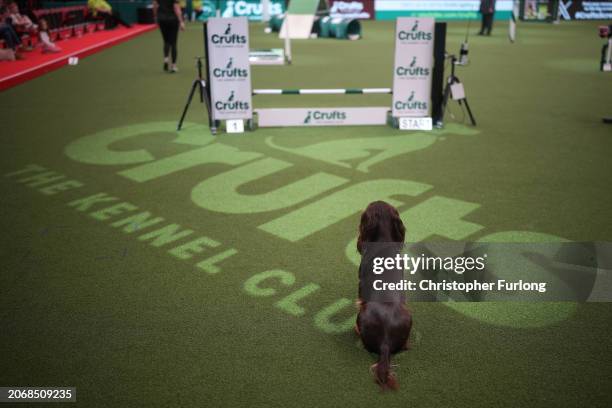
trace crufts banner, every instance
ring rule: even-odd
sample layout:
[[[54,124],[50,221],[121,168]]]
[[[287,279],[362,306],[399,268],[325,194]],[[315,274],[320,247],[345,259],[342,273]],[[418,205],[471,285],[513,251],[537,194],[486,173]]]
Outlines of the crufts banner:
[[[436,21],[432,18],[423,18],[401,17],[396,21],[395,58],[393,89],[393,97],[392,116],[397,117],[429,117],[433,60],[434,26]]]
[[[559,12],[562,18],[566,20],[608,20],[612,19],[612,0],[602,1],[562,0],[559,3]]]
[[[260,21],[262,19],[263,9],[261,0],[222,0],[214,3],[219,7],[221,13],[221,17],[246,17],[250,20]],[[285,13],[285,0],[268,0],[268,11],[269,15],[277,15]]]
[[[330,16],[333,18],[368,19],[375,19],[374,4],[374,0],[329,0],[330,10]]]
[[[265,109],[257,110],[258,116],[258,126],[263,127],[306,126],[318,126],[371,125],[385,125],[387,120],[388,107],[352,107],[350,108],[291,108]]]
[[[250,119],[252,115],[251,87],[250,74],[248,30],[248,21],[246,17],[236,18],[210,18],[207,23],[208,51],[212,111],[214,120],[241,119]]]
[[[375,12],[377,20],[392,20],[400,16],[423,17],[431,17],[441,20],[457,20],[476,19],[481,17],[478,13],[480,2],[479,0],[375,0]],[[509,19],[512,8],[512,0],[496,0],[496,6],[495,19]]]

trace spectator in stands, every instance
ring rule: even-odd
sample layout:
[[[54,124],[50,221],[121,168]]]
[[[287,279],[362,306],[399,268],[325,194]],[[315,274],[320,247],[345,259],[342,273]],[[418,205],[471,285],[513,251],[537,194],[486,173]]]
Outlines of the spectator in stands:
[[[94,18],[102,17],[105,21],[106,28],[114,28],[118,23],[130,29],[131,25],[123,20],[117,11],[113,11],[111,5],[104,0],[88,0],[88,7],[91,13]]]
[[[202,1],[203,0],[193,0],[192,5],[194,15],[194,19],[197,20],[203,12]]]
[[[17,32],[35,32],[37,29],[37,25],[33,23],[29,17],[20,13],[19,8],[17,3],[11,0],[7,5],[12,24]]]
[[[18,51],[18,47],[21,45],[21,41],[19,37],[15,31],[11,23],[8,10],[6,6],[2,5],[0,8],[0,36],[5,42],[8,48],[13,51],[14,57],[16,59],[24,59],[23,55]]]
[[[154,0],[153,7],[155,17],[160,29],[164,43],[163,48],[164,59],[163,70],[167,72],[174,73],[178,71],[176,64],[177,58],[177,47],[178,33],[179,29],[184,30],[185,26],[179,0]],[[171,66],[170,61],[169,57],[171,57]]]
[[[61,52],[61,48],[51,41],[48,30],[48,25],[45,19],[40,19],[39,24],[40,22],[40,27],[39,36],[42,46],[42,53],[52,53]]]
[[[482,20],[481,29],[478,35],[485,35],[490,36],[493,24],[496,0],[480,0],[480,6],[479,11],[482,16]]]

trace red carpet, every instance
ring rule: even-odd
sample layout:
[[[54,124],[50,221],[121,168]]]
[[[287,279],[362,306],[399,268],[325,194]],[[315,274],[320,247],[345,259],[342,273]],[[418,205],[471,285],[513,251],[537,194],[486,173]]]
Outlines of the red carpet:
[[[113,30],[95,32],[57,42],[56,43],[63,51],[59,53],[49,54],[43,54],[39,47],[30,52],[24,52],[25,59],[16,61],[0,61],[0,91],[7,89],[61,67],[67,64],[70,57],[77,57],[82,58],[124,41],[151,30],[155,29],[156,25],[134,25],[131,29],[120,27]]]

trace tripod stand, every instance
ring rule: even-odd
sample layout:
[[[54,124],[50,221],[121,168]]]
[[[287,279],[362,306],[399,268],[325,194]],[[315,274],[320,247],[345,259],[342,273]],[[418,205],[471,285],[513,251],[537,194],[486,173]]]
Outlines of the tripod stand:
[[[468,103],[467,99],[463,91],[462,85],[459,79],[455,74],[455,67],[458,62],[457,58],[454,54],[450,56],[451,64],[451,73],[447,81],[443,94],[443,98],[440,116],[437,126],[441,126],[443,122],[445,112],[451,92],[453,85],[461,84],[461,93],[458,95],[453,95],[453,99],[457,100],[458,104],[462,107],[462,102],[465,106],[467,111],[472,125],[476,127],[476,122]]]
[[[193,82],[187,101],[177,126],[177,130],[180,131],[182,127],[183,122],[192,100],[196,89],[199,91],[200,103],[205,103],[208,114],[210,130],[213,135],[216,134],[217,128],[217,121],[213,120],[211,107],[210,96],[206,83],[202,75],[202,59],[205,57],[196,57],[196,64],[198,76]]]

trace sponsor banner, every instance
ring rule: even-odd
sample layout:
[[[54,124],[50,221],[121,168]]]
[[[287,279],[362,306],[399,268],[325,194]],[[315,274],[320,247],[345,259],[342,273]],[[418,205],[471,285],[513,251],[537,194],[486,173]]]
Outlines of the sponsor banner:
[[[220,3],[221,16],[226,18],[237,17],[246,17],[250,20],[258,21],[262,21],[262,7],[261,0],[221,0]],[[269,0],[269,16],[283,14],[285,11],[285,0]]]
[[[241,119],[248,119],[252,117],[251,85],[250,76],[248,29],[248,20],[244,17],[237,18],[210,18],[207,23],[208,31],[208,50],[212,111],[214,120]]]
[[[330,16],[333,18],[366,19],[374,19],[375,15],[374,8],[374,0],[329,0],[330,8]]]
[[[527,20],[546,21],[546,20],[554,18],[555,13],[554,12],[553,5],[547,0],[523,0],[523,12],[522,19]],[[560,11],[562,8],[560,6]]]
[[[612,0],[604,1],[561,0],[559,3],[559,12],[564,20],[607,20],[612,19]]]
[[[258,127],[264,127],[305,126],[332,126],[355,125],[385,125],[387,122],[388,107],[351,107],[347,108],[290,108],[268,109],[260,109],[256,110],[258,117]]]
[[[198,18],[198,20],[202,21],[206,21],[208,18],[217,16],[216,15],[217,9],[217,5],[215,0],[203,0],[202,5],[202,12]]]
[[[481,18],[478,12],[480,4],[480,0],[428,0],[424,1],[418,0],[375,0],[375,18],[378,20],[393,20],[398,17],[404,16],[421,17],[431,17],[441,20],[460,20]],[[506,19],[510,18],[512,7],[512,0],[496,0],[496,6],[495,19]]]
[[[430,18],[399,17],[396,24],[394,80],[393,81],[393,100],[392,113],[394,117],[422,117],[429,116],[433,62],[433,45],[435,20]]]

